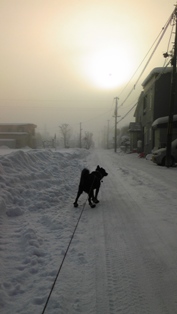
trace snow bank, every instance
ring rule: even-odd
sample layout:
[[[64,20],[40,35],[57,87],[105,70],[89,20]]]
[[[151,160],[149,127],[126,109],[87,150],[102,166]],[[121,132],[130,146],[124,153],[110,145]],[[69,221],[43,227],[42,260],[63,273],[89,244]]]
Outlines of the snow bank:
[[[40,312],[45,301],[58,267],[61,261],[75,224],[79,214],[78,210],[73,211],[73,203],[77,189],[81,170],[85,165],[85,157],[90,153],[83,149],[57,151],[47,150],[28,150],[20,150],[14,151],[8,150],[8,154],[1,151],[0,162],[0,261],[0,276],[1,280],[0,287],[0,314],[7,314]],[[37,305],[40,307],[37,312]]]

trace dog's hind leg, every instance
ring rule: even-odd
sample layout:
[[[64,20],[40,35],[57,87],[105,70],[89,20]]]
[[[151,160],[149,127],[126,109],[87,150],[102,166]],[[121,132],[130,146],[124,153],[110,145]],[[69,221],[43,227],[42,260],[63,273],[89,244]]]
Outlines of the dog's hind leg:
[[[74,207],[78,207],[78,200],[80,196],[83,192],[84,191],[79,188],[75,201],[73,204],[74,204]]]

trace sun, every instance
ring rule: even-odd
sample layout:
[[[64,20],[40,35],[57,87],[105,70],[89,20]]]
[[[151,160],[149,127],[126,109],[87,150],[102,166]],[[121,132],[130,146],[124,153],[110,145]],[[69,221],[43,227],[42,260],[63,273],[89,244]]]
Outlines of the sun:
[[[124,82],[130,78],[132,71],[132,64],[130,61],[130,57],[124,52],[120,51],[117,49],[105,49],[107,50],[102,50],[98,52],[90,54],[84,61],[84,70],[85,74],[92,84],[93,84],[100,88],[109,89],[117,87],[124,83]]]

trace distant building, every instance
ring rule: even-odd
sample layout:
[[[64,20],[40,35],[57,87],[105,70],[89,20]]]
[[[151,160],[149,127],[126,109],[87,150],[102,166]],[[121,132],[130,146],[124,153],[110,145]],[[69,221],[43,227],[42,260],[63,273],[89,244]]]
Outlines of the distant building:
[[[142,128],[140,123],[138,122],[131,122],[129,125],[129,131],[128,129],[130,136],[130,151],[136,151],[141,152],[142,150]]]
[[[27,146],[31,148],[36,148],[35,137],[35,128],[38,127],[34,124],[28,123],[1,123],[0,126],[0,146],[7,146],[11,148],[22,148]]]

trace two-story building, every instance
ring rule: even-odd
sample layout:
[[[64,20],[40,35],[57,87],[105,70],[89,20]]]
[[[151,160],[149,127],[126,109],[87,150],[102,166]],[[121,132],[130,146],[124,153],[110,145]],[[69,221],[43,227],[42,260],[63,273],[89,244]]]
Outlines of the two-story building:
[[[129,130],[130,134],[130,138],[133,138],[132,133],[134,136],[134,143],[137,139],[137,147],[138,145],[138,140],[141,145],[141,150],[146,154],[150,153],[155,146],[157,148],[166,146],[167,131],[167,127],[169,111],[170,97],[171,91],[171,87],[172,67],[168,68],[154,68],[146,78],[142,84],[143,90],[140,95],[138,101],[136,109],[134,114],[135,122],[129,126]],[[177,133],[176,124],[174,123],[173,139],[177,138]],[[134,124],[139,125],[138,131],[134,133],[133,128]],[[157,119],[166,117],[166,120],[163,119],[163,123],[159,123]],[[176,101],[174,110],[174,114],[177,114],[177,103]],[[177,87],[176,90],[177,93]]]
[[[34,124],[30,123],[0,123],[0,146],[7,146],[11,148],[22,148],[27,146],[31,148],[36,148],[35,133],[35,128],[38,127]]]

